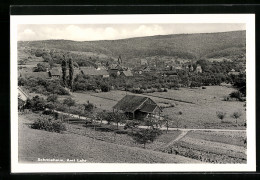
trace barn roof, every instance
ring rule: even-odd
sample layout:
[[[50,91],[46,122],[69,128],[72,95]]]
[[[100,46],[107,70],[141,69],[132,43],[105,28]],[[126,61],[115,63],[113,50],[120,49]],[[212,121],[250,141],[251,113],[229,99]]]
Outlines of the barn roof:
[[[157,105],[153,104],[144,103],[141,107],[140,111],[150,113],[152,112],[156,109]]]
[[[150,98],[144,96],[128,95],[127,95],[121,99],[113,108],[116,109],[121,110],[125,112],[133,112],[137,110],[138,109],[143,112],[146,112],[151,113],[159,106],[155,104],[150,104],[145,101],[148,99],[150,99],[152,101]]]
[[[129,95],[127,95],[124,97],[119,101],[118,102],[118,103],[112,108],[117,109],[127,112],[131,112],[135,111],[138,107],[142,105],[143,102],[147,100],[147,97],[141,96]]]

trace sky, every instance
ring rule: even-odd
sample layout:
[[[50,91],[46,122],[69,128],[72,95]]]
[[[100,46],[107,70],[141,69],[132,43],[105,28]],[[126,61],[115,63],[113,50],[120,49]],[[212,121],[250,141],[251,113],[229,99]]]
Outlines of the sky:
[[[111,40],[147,36],[161,35],[174,34],[181,34],[204,33],[221,32],[243,30],[247,29],[245,24],[216,24],[218,23],[210,24],[194,24],[190,23],[188,24],[49,24],[20,24],[18,27],[18,41],[31,41],[38,40],[61,39],[79,41]]]

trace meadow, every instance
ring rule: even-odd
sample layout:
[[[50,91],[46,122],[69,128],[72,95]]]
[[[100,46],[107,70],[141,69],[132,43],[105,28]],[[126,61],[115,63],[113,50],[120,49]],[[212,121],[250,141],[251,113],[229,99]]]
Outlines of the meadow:
[[[207,86],[206,89],[197,88],[197,89],[180,88],[180,90],[170,90],[167,92],[158,92],[143,94],[137,94],[140,96],[145,96],[149,97],[156,102],[159,106],[163,107],[163,111],[162,115],[165,115],[169,117],[174,120],[175,119],[180,118],[178,126],[184,128],[208,128],[241,129],[245,129],[244,123],[246,119],[245,102],[235,101],[224,101],[223,98],[236,89],[220,86]],[[73,93],[72,96],[78,103],[82,104],[88,101],[94,104],[99,108],[110,111],[115,104],[122,98],[127,94],[133,95],[133,93],[122,91],[109,91],[111,92],[93,93]],[[216,112],[218,111],[226,113],[225,117],[222,121],[217,117]],[[230,116],[235,112],[241,112],[241,117],[237,119],[237,124],[235,119]],[[170,123],[170,127],[176,127],[176,123]],[[176,115],[180,110],[183,114],[180,116]]]

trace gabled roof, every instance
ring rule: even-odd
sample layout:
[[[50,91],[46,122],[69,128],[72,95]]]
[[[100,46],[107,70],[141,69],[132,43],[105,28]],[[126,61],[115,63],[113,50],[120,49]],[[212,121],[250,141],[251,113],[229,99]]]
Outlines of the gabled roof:
[[[122,74],[128,77],[133,76],[132,72],[130,71],[123,71]]]
[[[118,102],[113,108],[116,109],[121,110],[127,112],[132,112],[136,110],[140,106],[148,99],[148,97],[140,96],[131,95],[127,95],[124,97],[119,101]]]
[[[156,110],[157,105],[153,104],[144,103],[141,107],[140,111],[150,113],[154,112],[155,108]]]
[[[146,101],[149,99],[152,101],[154,101],[149,98],[144,96],[129,95],[127,95],[121,99],[113,108],[116,109],[121,110],[125,112],[133,112],[137,110],[139,110],[143,112],[152,113],[159,106],[155,104],[157,103],[151,104]],[[160,107],[159,109],[161,110]]]

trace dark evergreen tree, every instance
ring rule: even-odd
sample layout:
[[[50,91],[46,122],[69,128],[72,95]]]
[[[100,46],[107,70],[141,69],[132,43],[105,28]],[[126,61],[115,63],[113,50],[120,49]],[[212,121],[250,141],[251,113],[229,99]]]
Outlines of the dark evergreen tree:
[[[71,58],[69,60],[69,85],[72,90],[73,90],[73,75],[74,73],[73,62]]]
[[[62,61],[61,67],[62,65],[62,77],[64,86],[66,86],[66,76],[67,64],[64,58]]]

